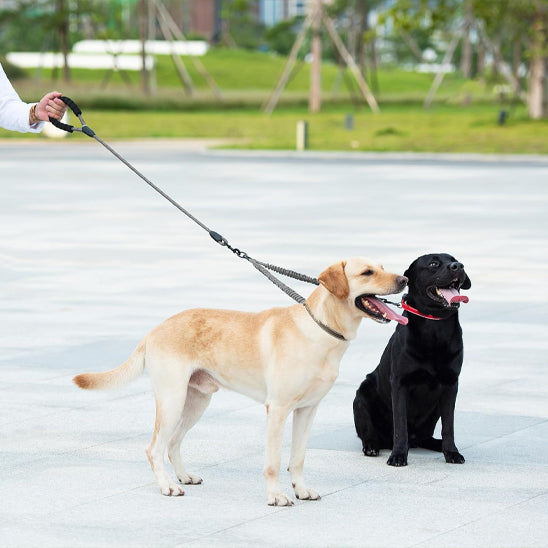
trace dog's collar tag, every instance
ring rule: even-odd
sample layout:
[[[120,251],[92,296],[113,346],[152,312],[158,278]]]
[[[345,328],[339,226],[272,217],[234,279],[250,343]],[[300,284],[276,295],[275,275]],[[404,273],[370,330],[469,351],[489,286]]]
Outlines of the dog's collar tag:
[[[315,323],[327,333],[332,336],[342,341],[347,341],[344,335],[334,330],[316,318],[315,317],[312,312],[309,308],[305,301],[303,305],[306,310]]]
[[[416,309],[412,307],[406,302],[404,298],[402,298],[401,305],[402,308],[407,311],[417,316],[432,320],[441,320],[444,318],[437,317],[430,315],[424,314],[420,312]]]

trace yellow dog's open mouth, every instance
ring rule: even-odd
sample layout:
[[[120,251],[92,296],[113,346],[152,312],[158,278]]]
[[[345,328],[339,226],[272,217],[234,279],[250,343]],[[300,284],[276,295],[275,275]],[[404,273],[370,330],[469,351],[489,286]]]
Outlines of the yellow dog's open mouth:
[[[387,323],[393,320],[403,325],[408,324],[408,318],[400,315],[386,305],[373,295],[362,295],[356,299],[355,303],[358,309],[359,309],[374,320],[380,323]]]

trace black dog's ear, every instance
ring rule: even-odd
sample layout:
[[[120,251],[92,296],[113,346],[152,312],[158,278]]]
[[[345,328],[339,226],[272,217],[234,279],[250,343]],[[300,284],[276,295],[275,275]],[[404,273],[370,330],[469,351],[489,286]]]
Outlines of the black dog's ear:
[[[469,277],[467,275],[465,279],[465,280],[462,285],[461,288],[466,290],[471,288],[471,281]]]
[[[403,275],[409,279],[412,277],[412,273],[413,267],[415,263],[412,263],[406,270]]]

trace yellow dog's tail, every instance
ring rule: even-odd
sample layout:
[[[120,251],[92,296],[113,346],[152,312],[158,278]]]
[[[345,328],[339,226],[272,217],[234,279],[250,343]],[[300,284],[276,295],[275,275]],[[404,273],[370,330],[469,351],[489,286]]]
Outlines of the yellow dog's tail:
[[[146,341],[142,340],[128,359],[128,360],[118,367],[109,371],[98,373],[85,373],[78,375],[73,378],[73,382],[82,389],[110,389],[120,387],[130,383],[143,373],[145,362],[145,355]]]

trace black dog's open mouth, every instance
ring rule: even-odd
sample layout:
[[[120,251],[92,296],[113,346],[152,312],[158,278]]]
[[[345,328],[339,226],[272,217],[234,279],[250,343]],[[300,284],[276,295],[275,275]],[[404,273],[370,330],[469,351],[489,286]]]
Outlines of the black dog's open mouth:
[[[427,293],[430,298],[446,307],[458,308],[461,302],[465,303],[469,302],[468,296],[460,295],[461,282],[458,279],[454,279],[450,284],[444,287],[431,286],[427,288]]]
[[[396,321],[401,324],[406,325],[409,319],[398,314],[373,295],[362,295],[356,298],[355,303],[356,307],[374,320],[380,323],[388,323],[392,320]]]

